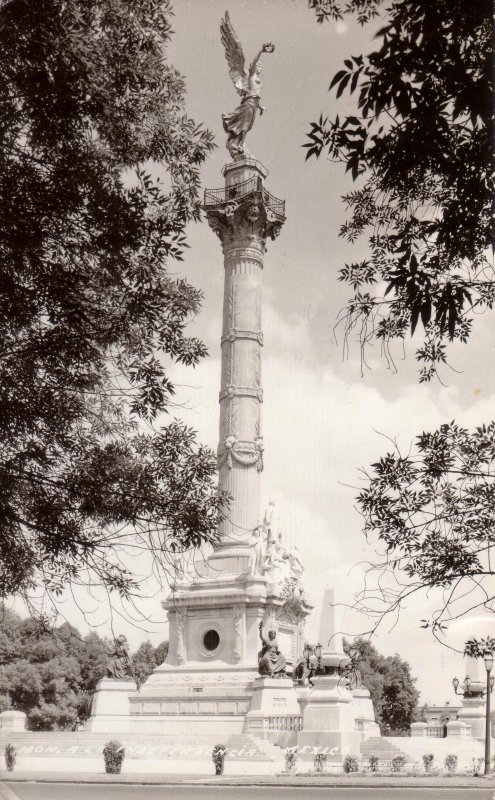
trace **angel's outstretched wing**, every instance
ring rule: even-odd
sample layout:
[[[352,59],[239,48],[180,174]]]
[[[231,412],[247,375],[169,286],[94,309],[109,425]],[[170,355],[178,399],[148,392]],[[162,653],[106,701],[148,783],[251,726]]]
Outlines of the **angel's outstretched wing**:
[[[226,11],[224,19],[222,19],[220,25],[221,41],[225,49],[225,53],[229,68],[229,74],[234,85],[239,94],[243,94],[246,88],[247,74],[245,68],[245,59],[241,43],[236,34],[231,23],[228,11]]]

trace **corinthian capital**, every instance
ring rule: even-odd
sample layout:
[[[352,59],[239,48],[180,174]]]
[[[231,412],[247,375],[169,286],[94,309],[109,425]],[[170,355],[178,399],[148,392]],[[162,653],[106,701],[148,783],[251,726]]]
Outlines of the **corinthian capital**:
[[[244,195],[241,183],[235,200],[228,197],[226,189],[206,190],[204,208],[210,225],[220,239],[224,248],[230,249],[236,247],[253,247],[264,252],[267,238],[273,239],[278,235],[285,220],[285,209],[284,202],[274,197],[259,183],[253,183],[247,180]]]

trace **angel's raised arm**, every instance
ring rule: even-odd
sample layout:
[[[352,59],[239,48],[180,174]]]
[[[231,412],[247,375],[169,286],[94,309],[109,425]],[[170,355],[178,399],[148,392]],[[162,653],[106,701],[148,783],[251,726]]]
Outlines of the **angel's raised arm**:
[[[256,69],[256,66],[259,61],[262,54],[265,53],[270,53],[274,52],[274,45],[271,43],[265,43],[257,54],[254,58],[250,65],[249,70],[249,76],[253,75]]]

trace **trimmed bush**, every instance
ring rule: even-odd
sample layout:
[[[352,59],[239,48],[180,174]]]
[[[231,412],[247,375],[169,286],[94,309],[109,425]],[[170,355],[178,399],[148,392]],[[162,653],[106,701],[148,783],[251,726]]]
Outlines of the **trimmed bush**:
[[[222,775],[224,771],[224,766],[225,758],[227,751],[226,746],[222,744],[218,744],[214,746],[212,753],[212,758],[215,768],[215,775]]]
[[[122,765],[125,755],[125,749],[121,742],[115,740],[111,740],[104,746],[103,753],[106,773],[115,774],[120,774]]]
[[[327,753],[317,753],[314,758],[314,770],[318,773],[322,773],[326,764],[327,758]]]
[[[422,756],[425,772],[429,773],[432,767],[434,759],[434,754],[428,753],[430,754],[425,754]]]
[[[474,757],[472,758],[473,770],[473,774],[475,777],[483,774],[484,760],[484,758],[478,758]]]
[[[392,771],[397,773],[402,771],[404,769],[406,762],[406,757],[401,754],[394,757],[391,761],[391,767]]]
[[[347,755],[344,760],[343,765],[344,772],[348,774],[348,773],[357,772],[359,768],[358,758],[352,755]]]
[[[455,754],[448,754],[445,758],[444,762],[444,766],[447,771],[452,774],[456,772],[458,763],[458,756]]]
[[[286,771],[289,775],[291,773],[295,770],[297,759],[297,754],[295,749],[287,749],[285,753],[285,763]]]
[[[379,768],[379,757],[375,755],[370,755],[369,760],[370,771],[373,772],[378,772]]]
[[[5,762],[7,771],[12,772],[14,768],[16,761],[16,750],[14,744],[7,744],[5,747]]]

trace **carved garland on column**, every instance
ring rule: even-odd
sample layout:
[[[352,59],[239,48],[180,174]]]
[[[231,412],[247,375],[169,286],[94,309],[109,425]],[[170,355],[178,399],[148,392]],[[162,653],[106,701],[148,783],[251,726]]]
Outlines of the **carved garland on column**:
[[[250,339],[256,341],[261,345],[263,345],[263,334],[261,330],[255,331],[244,330],[235,328],[229,328],[222,338],[221,342],[223,346],[226,342],[231,343],[235,342],[238,338]]]
[[[263,451],[264,449],[262,436],[258,436],[253,444],[247,443],[238,444],[235,435],[229,434],[220,445],[218,451],[218,467],[220,468],[227,464],[228,469],[232,469],[234,463],[249,467],[255,466],[258,472],[263,471]]]

